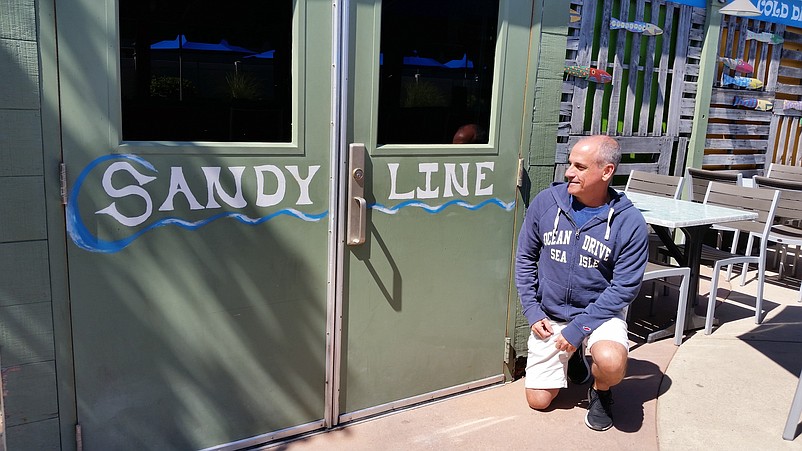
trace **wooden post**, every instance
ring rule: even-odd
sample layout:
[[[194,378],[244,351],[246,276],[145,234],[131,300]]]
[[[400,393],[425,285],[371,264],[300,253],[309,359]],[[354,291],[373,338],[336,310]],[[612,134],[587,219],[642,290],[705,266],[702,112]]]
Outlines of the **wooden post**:
[[[701,54],[699,73],[697,84],[695,109],[696,113],[688,148],[686,166],[700,168],[703,160],[710,105],[711,93],[715,77],[721,27],[721,15],[719,11],[722,5],[715,2],[708,2],[705,23],[705,37]]]

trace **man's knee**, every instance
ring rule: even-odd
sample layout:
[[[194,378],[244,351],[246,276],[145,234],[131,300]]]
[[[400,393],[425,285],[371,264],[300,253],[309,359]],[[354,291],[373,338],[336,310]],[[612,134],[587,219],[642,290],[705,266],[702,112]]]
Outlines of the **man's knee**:
[[[625,370],[628,357],[627,349],[621,344],[617,342],[604,340],[595,343],[591,348],[591,354],[594,364],[606,371],[618,372]]]
[[[529,407],[535,410],[544,410],[548,408],[553,400],[556,396],[559,390],[560,389],[552,389],[548,390],[544,389],[534,389],[526,388],[526,397]]]

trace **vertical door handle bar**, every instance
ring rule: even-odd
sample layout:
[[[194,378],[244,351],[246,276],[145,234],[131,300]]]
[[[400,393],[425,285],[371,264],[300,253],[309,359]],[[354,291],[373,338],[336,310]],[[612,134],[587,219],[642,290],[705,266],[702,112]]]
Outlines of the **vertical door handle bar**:
[[[366,174],[364,169],[365,163],[365,145],[361,143],[351,143],[349,146],[349,176],[348,195],[349,199],[347,217],[347,234],[346,232],[347,245],[355,246],[365,243],[366,237],[367,204],[365,199],[364,190]]]

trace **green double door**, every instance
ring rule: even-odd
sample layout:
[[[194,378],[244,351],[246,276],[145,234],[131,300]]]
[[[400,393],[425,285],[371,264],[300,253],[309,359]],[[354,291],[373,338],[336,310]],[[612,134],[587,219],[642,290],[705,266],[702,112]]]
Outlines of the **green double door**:
[[[516,180],[524,111],[532,5],[513,1],[393,2],[247,2],[233,6],[210,2],[143,2],[57,0],[58,56],[62,149],[67,172],[66,220],[76,409],[84,449],[164,449],[239,448],[317,429],[476,386],[502,381],[515,220],[522,206],[517,203]]]

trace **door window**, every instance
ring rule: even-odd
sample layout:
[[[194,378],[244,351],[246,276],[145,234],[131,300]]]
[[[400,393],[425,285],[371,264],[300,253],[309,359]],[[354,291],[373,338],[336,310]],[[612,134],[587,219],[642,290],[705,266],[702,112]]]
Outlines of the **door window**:
[[[160,0],[147,1],[119,0],[122,139],[128,141],[290,142],[292,125],[291,66],[292,1],[245,0],[223,4],[218,1]]]
[[[378,129],[378,144],[483,144],[488,142],[493,76],[499,5],[498,0],[446,0],[434,2],[426,0],[383,1],[381,24]]]

